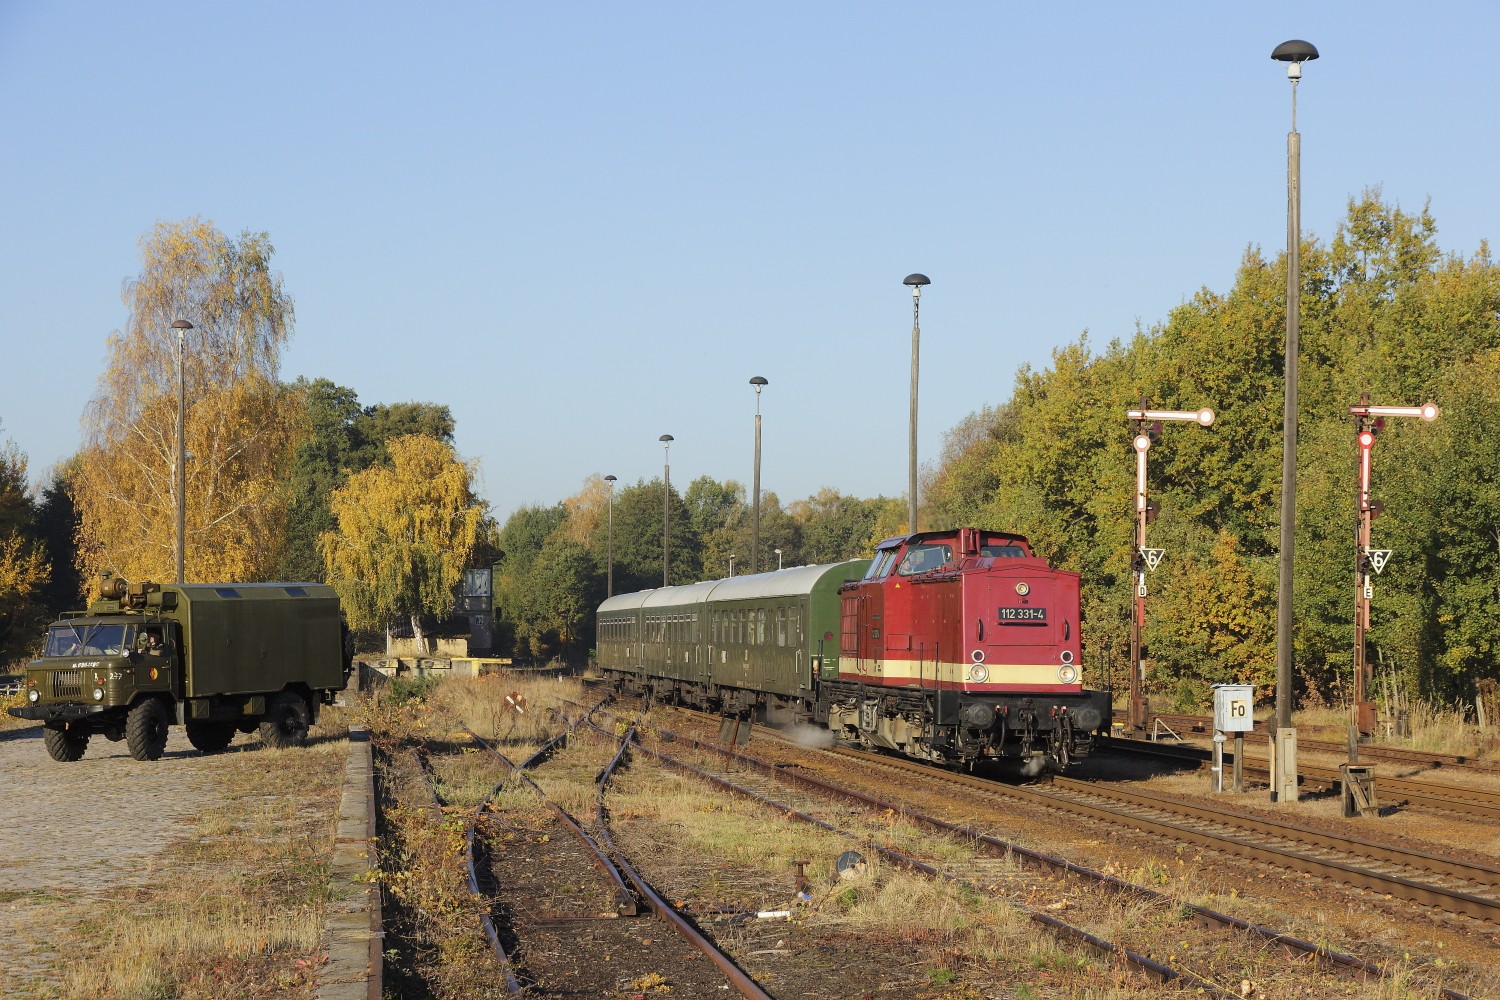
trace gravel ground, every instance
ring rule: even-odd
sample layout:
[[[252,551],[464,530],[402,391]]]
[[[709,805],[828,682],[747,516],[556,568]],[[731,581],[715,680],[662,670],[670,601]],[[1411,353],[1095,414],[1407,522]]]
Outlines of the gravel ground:
[[[74,927],[89,915],[94,903],[125,887],[145,883],[160,875],[159,853],[201,813],[225,798],[216,779],[217,761],[192,749],[180,727],[172,727],[163,759],[151,763],[132,760],[125,745],[94,737],[83,760],[68,764],[52,761],[43,746],[41,725],[6,731],[0,739],[0,949],[0,996],[29,997],[58,984],[61,963],[76,958]]]

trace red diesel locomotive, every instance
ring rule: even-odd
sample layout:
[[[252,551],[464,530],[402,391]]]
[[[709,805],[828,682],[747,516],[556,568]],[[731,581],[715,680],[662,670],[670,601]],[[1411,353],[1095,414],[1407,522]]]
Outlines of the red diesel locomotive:
[[[1090,749],[1093,735],[1110,718],[1108,694],[1082,688],[1079,574],[1054,569],[1033,554],[1024,536],[963,528],[897,537],[881,543],[864,578],[840,588],[840,653],[836,677],[824,677],[817,690],[817,720],[844,738],[947,764],[969,765],[986,757],[1019,756],[1035,770],[1049,763],[1060,768]]]

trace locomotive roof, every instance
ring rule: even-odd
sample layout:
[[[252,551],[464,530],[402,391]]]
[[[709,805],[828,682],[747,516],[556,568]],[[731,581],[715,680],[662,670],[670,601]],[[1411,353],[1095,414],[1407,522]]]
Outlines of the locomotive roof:
[[[770,572],[695,583],[690,585],[662,588],[611,597],[598,606],[598,613],[704,603],[708,601],[743,600],[795,596],[809,593],[817,583],[827,575],[842,571],[850,579],[859,578],[869,560],[852,560],[843,562],[789,568]]]
[[[952,528],[943,530],[932,530],[887,538],[879,542],[876,546],[877,551],[896,547],[904,543],[915,543],[937,539],[956,538],[961,528]],[[1029,546],[1029,539],[1025,536],[1017,533],[982,529],[976,529],[980,534],[1011,542],[1017,542]]]

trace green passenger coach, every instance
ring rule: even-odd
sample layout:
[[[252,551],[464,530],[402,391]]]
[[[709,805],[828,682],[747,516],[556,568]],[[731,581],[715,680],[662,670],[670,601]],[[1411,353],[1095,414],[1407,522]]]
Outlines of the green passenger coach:
[[[838,677],[840,586],[865,574],[870,560],[852,560],[620,595],[607,599],[598,610],[597,652],[600,669],[625,689],[727,715],[747,715],[774,724],[808,722],[815,677]]]

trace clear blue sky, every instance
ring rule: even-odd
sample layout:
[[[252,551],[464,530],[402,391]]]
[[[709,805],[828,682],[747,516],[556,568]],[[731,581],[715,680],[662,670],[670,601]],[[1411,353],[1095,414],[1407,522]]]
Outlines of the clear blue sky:
[[[1227,290],[1245,247],[1284,248],[1289,83],[1268,54],[1280,41],[1304,37],[1322,50],[1299,89],[1306,232],[1327,238],[1352,197],[1371,185],[1412,211],[1430,199],[1444,249],[1469,255],[1500,230],[1500,172],[1495,107],[1500,94],[1500,6],[1491,2],[1019,3],[214,3],[0,1],[0,431],[29,455],[34,479],[79,447],[79,419],[101,368],[106,335],[126,322],[120,284],[138,271],[137,240],[157,222],[202,214],[228,233],[268,231],[298,319],[282,374],[326,377],[356,390],[362,402],[446,402],[496,515],[571,495],[592,472],[631,482],[661,474],[660,434],[673,433],[672,477],[751,480],[754,400],[748,378],[765,375],[763,486],[789,501],[830,485],[860,496],[905,494],[911,307],[903,276],[924,271],[920,456],[935,459],[945,432],[973,410],[1008,399],[1020,365],[1047,366],[1052,349],[1087,332],[1095,347],[1158,323],[1202,286]]]

